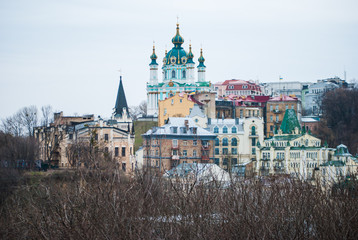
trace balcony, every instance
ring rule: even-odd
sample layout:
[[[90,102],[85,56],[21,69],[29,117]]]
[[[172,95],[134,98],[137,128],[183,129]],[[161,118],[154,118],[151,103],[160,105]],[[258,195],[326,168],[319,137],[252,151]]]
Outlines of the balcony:
[[[256,132],[252,133],[250,133],[249,137],[252,138],[258,138],[258,136]]]
[[[201,158],[202,161],[209,161],[210,159],[210,157],[205,155],[204,154]]]
[[[275,113],[278,114],[282,112],[282,111],[278,109],[275,109],[271,111]]]
[[[209,150],[209,145],[202,145],[202,149],[205,150]]]
[[[276,161],[281,162],[285,160],[281,158],[277,158],[272,161]]]
[[[174,150],[178,150],[179,148],[179,146],[177,145],[173,145],[172,148]]]
[[[173,160],[179,160],[180,159],[179,155],[172,155],[171,158]]]

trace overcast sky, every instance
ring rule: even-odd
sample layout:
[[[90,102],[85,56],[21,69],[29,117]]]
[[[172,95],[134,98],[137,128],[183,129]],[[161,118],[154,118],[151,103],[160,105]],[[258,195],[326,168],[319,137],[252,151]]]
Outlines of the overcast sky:
[[[347,73],[347,81],[358,77],[358,0],[218,0],[214,1],[204,0],[123,1],[116,0],[0,0],[0,119],[10,115],[22,107],[32,105],[52,105],[55,110],[62,111],[67,115],[92,113],[106,118],[110,116],[114,105],[119,82],[119,69],[123,70],[123,79],[128,105],[133,106],[146,99],[146,83],[149,79],[149,65],[154,40],[160,68],[166,47],[169,51],[172,47],[171,39],[175,34],[176,22],[179,15],[180,32],[185,41],[183,46],[187,50],[191,40],[196,63],[202,45],[207,68],[207,79],[214,83],[228,79],[258,80],[262,82],[277,81],[280,75],[286,81],[310,81],[337,76],[343,78],[344,68]]]

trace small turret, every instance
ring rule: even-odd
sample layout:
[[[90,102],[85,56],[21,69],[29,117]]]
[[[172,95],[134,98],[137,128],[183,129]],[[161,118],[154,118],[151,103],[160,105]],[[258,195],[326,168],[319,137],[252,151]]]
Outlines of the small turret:
[[[203,53],[202,49],[201,48],[200,57],[198,58],[199,64],[197,68],[198,68],[198,81],[201,82],[205,82],[205,72],[206,66],[204,64],[205,58],[204,60]]]
[[[153,52],[151,56],[150,57],[152,61],[151,62],[149,65],[150,67],[150,82],[149,80],[150,85],[154,85],[158,84],[158,65],[156,61],[157,57],[157,55],[155,53],[155,46],[153,41]]]

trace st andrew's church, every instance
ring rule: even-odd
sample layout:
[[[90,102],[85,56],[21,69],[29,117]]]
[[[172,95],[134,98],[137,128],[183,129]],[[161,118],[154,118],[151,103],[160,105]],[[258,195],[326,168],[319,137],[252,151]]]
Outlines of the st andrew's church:
[[[165,56],[163,60],[162,73],[163,82],[158,83],[158,69],[157,56],[155,53],[155,46],[153,46],[153,54],[149,57],[151,58],[150,69],[150,79],[147,85],[147,116],[158,116],[158,101],[168,98],[180,93],[186,93],[209,92],[213,90],[213,87],[209,81],[206,81],[205,75],[206,67],[204,63],[205,60],[201,49],[198,61],[199,63],[197,67],[198,77],[197,81],[195,81],[195,63],[193,60],[194,56],[191,49],[191,43],[189,46],[189,52],[185,51],[182,46],[184,40],[179,31],[179,24],[177,24],[176,35],[171,39],[174,46],[169,52],[165,51]]]

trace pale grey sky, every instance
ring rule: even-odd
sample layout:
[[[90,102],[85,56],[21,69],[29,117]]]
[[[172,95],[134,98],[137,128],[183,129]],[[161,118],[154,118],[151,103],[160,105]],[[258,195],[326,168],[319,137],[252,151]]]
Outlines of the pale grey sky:
[[[176,20],[179,15],[180,31],[185,40],[184,47],[186,50],[191,39],[196,64],[202,44],[207,68],[207,79],[216,82],[235,78],[247,80],[259,80],[263,82],[277,81],[280,74],[287,81],[311,81],[336,76],[343,77],[344,67],[347,72],[347,80],[358,77],[358,0],[241,0],[231,1],[185,0],[179,1],[165,0],[139,1],[99,0],[0,0],[0,119],[10,115],[22,107],[30,105],[52,105],[55,110],[62,110],[66,115],[91,113],[105,117],[109,117],[114,106],[119,80],[119,68],[123,71],[124,87],[129,105],[136,105],[146,98],[146,83],[149,78],[149,65],[153,42],[155,40],[159,64],[161,64],[166,46],[169,51],[172,46],[171,39],[175,34]]]

